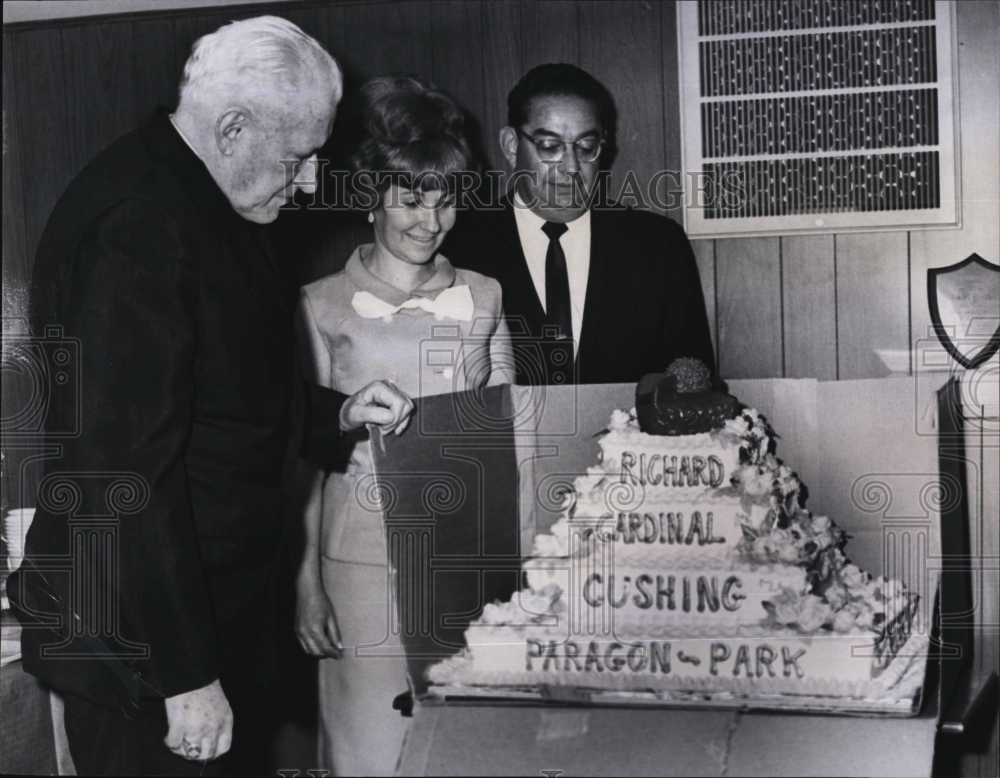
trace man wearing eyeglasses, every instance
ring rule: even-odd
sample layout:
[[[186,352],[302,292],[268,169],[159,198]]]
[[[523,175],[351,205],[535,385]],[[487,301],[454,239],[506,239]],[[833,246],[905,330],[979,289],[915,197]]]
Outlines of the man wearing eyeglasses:
[[[593,76],[570,64],[545,64],[530,70],[508,95],[508,124],[500,132],[501,150],[514,171],[502,209],[463,212],[441,250],[454,263],[496,278],[502,285],[504,310],[513,335],[518,384],[637,382],[646,373],[661,372],[677,357],[693,357],[716,369],[700,281],[693,253],[683,229],[670,219],[651,212],[614,207],[598,190],[601,166],[613,152],[616,115],[612,96]]]

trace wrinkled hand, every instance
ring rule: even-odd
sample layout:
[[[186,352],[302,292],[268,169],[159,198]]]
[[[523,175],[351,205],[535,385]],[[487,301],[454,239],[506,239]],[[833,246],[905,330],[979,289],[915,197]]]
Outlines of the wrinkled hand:
[[[333,606],[321,585],[311,584],[307,586],[300,586],[297,599],[295,632],[302,647],[309,656],[341,658],[344,652],[343,643]]]
[[[164,741],[169,749],[176,754],[192,761],[206,762],[224,754],[230,749],[232,737],[233,713],[218,679],[202,688],[164,699],[169,729]]]
[[[391,383],[384,381],[374,381],[347,399],[341,409],[340,416],[341,428],[343,432],[350,432],[368,424],[378,425],[384,433],[395,432],[398,436],[405,430],[414,407],[411,399]]]

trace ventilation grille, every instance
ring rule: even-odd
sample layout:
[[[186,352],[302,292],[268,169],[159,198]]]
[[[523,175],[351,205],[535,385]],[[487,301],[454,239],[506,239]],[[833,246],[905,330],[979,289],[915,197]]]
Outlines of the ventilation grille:
[[[846,2],[828,0],[704,0],[679,5],[686,166],[709,180],[710,195],[688,211],[705,234],[718,234],[720,221],[739,221],[741,231],[767,231],[780,222],[782,232],[825,224],[852,227],[956,222],[951,55],[951,13],[947,6],[930,0],[861,0]],[[832,220],[787,220],[821,214],[840,215]]]
[[[706,164],[704,170],[711,180],[725,183],[728,196],[712,197],[712,205],[705,213],[706,218],[751,218],[797,214],[891,211],[936,208],[940,207],[939,178],[939,156],[937,152],[912,153],[814,158],[801,158]]]
[[[819,95],[806,97],[709,102],[702,104],[702,153],[705,158],[862,150],[932,145],[938,142],[937,89]]]
[[[931,0],[905,0],[901,2],[859,2],[855,0],[745,0],[741,2],[699,2],[698,34],[704,36],[807,29],[926,21],[935,19],[935,3]]]
[[[933,83],[937,80],[935,27],[930,26],[847,31],[833,33],[770,37],[755,37],[706,42],[701,44],[702,74],[701,92],[703,97],[840,89]]]

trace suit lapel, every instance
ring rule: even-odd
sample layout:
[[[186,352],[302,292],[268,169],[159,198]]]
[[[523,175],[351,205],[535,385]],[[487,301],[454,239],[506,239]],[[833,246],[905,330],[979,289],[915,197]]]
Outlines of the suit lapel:
[[[576,361],[581,381],[583,377],[580,366],[590,364],[595,356],[594,352],[607,296],[608,271],[613,262],[614,242],[606,212],[595,208],[591,213],[591,243],[590,260],[582,326]]]
[[[511,316],[523,318],[530,334],[539,335],[545,320],[544,308],[540,301],[525,258],[512,205],[505,199],[502,223],[502,228],[497,238],[497,255],[499,259],[497,271],[504,273],[503,287],[507,292],[505,300],[513,304],[509,306],[505,303],[505,310],[509,322]]]

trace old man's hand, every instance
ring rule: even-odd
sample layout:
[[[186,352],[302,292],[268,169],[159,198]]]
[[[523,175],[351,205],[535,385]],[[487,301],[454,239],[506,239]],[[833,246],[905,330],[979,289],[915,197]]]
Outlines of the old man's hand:
[[[233,714],[220,682],[216,680],[209,685],[193,691],[166,698],[165,702],[169,728],[165,743],[172,752],[188,760],[206,762],[224,754],[230,749],[232,737]]]
[[[398,435],[405,430],[414,407],[411,399],[390,382],[384,381],[374,381],[347,399],[341,409],[340,416],[341,429],[345,432],[350,432],[368,424],[378,425],[384,433],[394,432]]]

